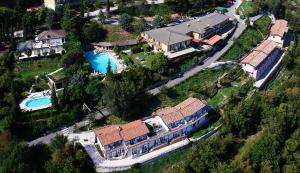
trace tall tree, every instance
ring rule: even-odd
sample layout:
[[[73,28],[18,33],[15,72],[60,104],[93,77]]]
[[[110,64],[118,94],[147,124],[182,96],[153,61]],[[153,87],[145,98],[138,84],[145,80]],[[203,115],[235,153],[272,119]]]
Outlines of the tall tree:
[[[127,31],[131,31],[132,29],[132,25],[133,19],[131,15],[125,13],[121,15],[119,21],[120,25],[123,29]]]
[[[108,0],[106,0],[106,17],[109,18],[110,16],[110,1]]]
[[[60,111],[59,106],[58,100],[54,84],[53,83],[51,90],[52,88],[51,95],[51,100],[52,106],[56,111]]]

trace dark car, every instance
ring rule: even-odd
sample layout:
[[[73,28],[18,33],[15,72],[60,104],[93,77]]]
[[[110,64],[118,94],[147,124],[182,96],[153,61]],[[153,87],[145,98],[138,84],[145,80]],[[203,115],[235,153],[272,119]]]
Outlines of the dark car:
[[[197,65],[203,65],[205,63],[203,61],[199,61],[198,60]]]
[[[171,77],[170,76],[170,80],[174,80],[174,79],[183,77],[184,73],[182,72],[180,72],[176,74]]]

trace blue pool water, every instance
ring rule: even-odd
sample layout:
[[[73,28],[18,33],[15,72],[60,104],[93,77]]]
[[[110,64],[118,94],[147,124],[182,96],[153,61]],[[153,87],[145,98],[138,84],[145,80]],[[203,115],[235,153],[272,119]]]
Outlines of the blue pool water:
[[[95,54],[94,51],[87,51],[89,52],[85,52],[85,54],[88,60],[92,67],[96,72],[100,72],[102,74],[106,74],[107,70],[108,61],[109,63],[110,61],[110,65],[111,71],[116,71],[117,67],[117,66],[113,58],[109,53],[105,53]]]
[[[43,106],[47,106],[47,105],[51,104],[51,100],[50,97],[40,97],[42,98],[37,98],[28,100],[25,104],[27,107],[32,108]]]

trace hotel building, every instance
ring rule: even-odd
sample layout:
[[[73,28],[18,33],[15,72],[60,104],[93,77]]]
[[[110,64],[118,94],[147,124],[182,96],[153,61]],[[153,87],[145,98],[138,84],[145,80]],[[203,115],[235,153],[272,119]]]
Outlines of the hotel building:
[[[213,46],[219,42],[223,38],[218,33],[229,24],[229,17],[225,15],[217,13],[212,13],[207,15],[191,21],[185,22],[175,26],[168,27],[156,29],[144,32],[141,35],[155,51],[163,51],[164,53],[173,52],[177,52],[189,48],[192,44],[200,45],[205,44]]]
[[[188,99],[174,107],[168,107],[160,109],[153,113],[151,117],[144,120],[138,120],[122,125],[113,125],[98,129],[95,130],[96,138],[95,140],[97,145],[99,145],[104,157],[107,159],[120,159],[131,156],[133,157],[153,151],[183,140],[191,133],[196,130],[207,121],[207,113],[211,108],[196,98],[188,98]]]

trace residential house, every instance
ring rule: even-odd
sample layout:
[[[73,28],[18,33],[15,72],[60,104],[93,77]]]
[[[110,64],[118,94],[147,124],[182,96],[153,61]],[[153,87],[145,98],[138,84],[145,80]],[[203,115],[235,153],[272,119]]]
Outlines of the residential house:
[[[217,34],[228,25],[229,21],[229,17],[225,15],[217,13],[212,13],[194,20],[182,23],[178,25],[169,27],[156,29],[144,32],[141,35],[155,51],[162,51],[166,53],[171,52],[177,52],[186,49],[190,47],[194,44],[198,45],[205,44],[213,46],[223,38]]]
[[[288,22],[285,20],[279,19],[281,20],[276,20],[274,25],[272,26],[270,31],[270,35],[268,39],[273,41],[277,43],[282,47],[284,43],[285,39],[289,29],[288,26]]]
[[[66,41],[66,36],[63,30],[47,30],[49,31],[44,31],[36,36],[35,40],[31,40],[27,41],[24,43],[20,43],[18,46],[18,51],[23,52],[22,56],[18,59],[29,58],[24,52],[27,48],[28,49],[32,50],[32,53],[30,57],[37,57],[46,54],[54,53],[55,54],[61,54],[63,50],[63,45]]]
[[[253,77],[256,81],[264,77],[276,63],[279,59],[282,52],[280,49],[279,44],[271,40],[265,40],[259,45],[248,54],[241,62],[242,69],[249,74],[249,76]]]
[[[185,139],[187,136],[206,122],[206,115],[210,108],[201,101],[195,98],[188,98],[188,99],[174,107],[168,107],[160,109],[153,113],[151,118],[148,118],[144,120],[137,120],[127,124],[121,125],[114,125],[95,130],[96,138],[96,142],[100,147],[106,159],[121,159],[125,157],[132,156],[134,157],[146,153],[150,152]]]

